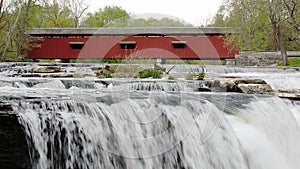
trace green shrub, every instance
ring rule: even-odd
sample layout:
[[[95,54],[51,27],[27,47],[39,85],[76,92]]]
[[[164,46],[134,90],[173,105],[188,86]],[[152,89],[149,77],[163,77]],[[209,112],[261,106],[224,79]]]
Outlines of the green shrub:
[[[203,80],[205,76],[205,72],[202,72],[198,74],[197,79],[198,80]]]
[[[108,72],[104,72],[106,71],[103,72],[96,77],[103,79],[104,78],[112,78],[112,74]]]
[[[169,80],[175,80],[177,79],[173,76],[169,76],[168,79]]]
[[[185,77],[186,80],[194,80],[195,76],[195,74],[186,74]]]
[[[157,79],[162,77],[163,72],[161,70],[155,69],[145,69],[139,72],[139,77],[142,78],[148,78],[150,77],[155,78]]]

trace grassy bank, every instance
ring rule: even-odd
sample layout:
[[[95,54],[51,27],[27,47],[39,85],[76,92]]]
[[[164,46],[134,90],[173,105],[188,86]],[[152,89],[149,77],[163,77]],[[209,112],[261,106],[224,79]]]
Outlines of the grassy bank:
[[[289,66],[294,67],[300,67],[300,57],[291,57],[287,59],[289,60]],[[283,66],[283,64],[281,60],[277,65],[278,66]]]

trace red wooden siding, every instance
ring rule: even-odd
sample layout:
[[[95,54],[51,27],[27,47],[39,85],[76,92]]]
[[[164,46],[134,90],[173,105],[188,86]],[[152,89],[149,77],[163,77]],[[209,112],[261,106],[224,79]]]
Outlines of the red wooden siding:
[[[149,36],[111,37],[101,36],[103,37],[80,38],[56,37],[45,37],[42,41],[38,41],[39,47],[34,48],[29,52],[29,56],[33,59],[74,59],[85,58],[83,59],[92,58],[144,58],[158,58],[181,59],[220,59],[233,58],[240,51],[236,50],[231,52],[224,46],[224,36],[215,35],[205,36]],[[121,49],[119,42],[132,42],[133,40],[136,44],[135,49]],[[83,49],[72,49],[70,42],[85,42]],[[171,41],[179,41],[186,42],[186,46],[183,48],[174,48]]]

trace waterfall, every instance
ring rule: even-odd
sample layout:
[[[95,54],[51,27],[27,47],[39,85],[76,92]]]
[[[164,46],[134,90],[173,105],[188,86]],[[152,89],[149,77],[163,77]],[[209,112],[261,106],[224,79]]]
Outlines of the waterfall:
[[[285,104],[285,102],[279,98],[275,97],[268,97],[260,96],[260,97],[251,102],[246,105],[236,107],[231,105],[226,112],[234,116],[229,117],[230,120],[236,135],[245,149],[250,164],[250,168],[295,168],[299,168],[300,164],[299,159],[300,146],[298,144],[300,138],[299,127],[300,123],[296,121],[294,113],[291,109],[290,105]],[[235,104],[239,104],[238,98]]]
[[[299,168],[300,146],[297,146],[300,140],[300,131],[293,112],[285,102],[277,97],[222,93],[205,93],[146,91],[116,91],[94,90],[84,91],[79,89],[74,92],[69,91],[65,93],[48,90],[54,95],[50,98],[43,95],[43,91],[35,91],[35,95],[41,98],[19,99],[12,100],[13,110],[18,113],[20,122],[26,133],[32,162],[35,168],[43,169],[78,168],[82,169],[119,168],[156,168],[225,169],[295,169]],[[15,88],[16,95],[24,95]],[[33,92],[29,90],[25,93]]]
[[[192,92],[199,91],[199,89],[204,88],[205,88],[205,82],[203,81],[199,81],[179,80],[175,80],[177,81],[171,80],[158,80],[154,79],[156,80],[127,80],[124,82],[117,84],[116,85],[113,81],[112,83],[114,87],[113,88],[114,90],[139,91],[175,91]]]
[[[206,91],[204,81],[190,81],[179,78],[175,81],[163,79],[135,79],[125,78],[99,79],[94,77],[84,78],[36,78],[32,72],[32,68],[40,66],[62,66],[67,73],[77,73],[90,74],[104,65],[90,64],[57,64],[35,63],[0,63],[0,104],[2,117],[15,118],[16,124],[20,123],[25,134],[33,169],[162,169],[300,169],[300,101],[285,99],[267,95],[250,95],[239,93],[211,93],[197,91]],[[177,65],[170,73],[172,75],[197,74],[205,70],[207,78],[222,77],[247,77],[264,79],[275,91],[286,90],[292,93],[300,92],[300,75],[299,68],[243,67],[185,65]],[[163,65],[168,69],[174,65]],[[152,65],[143,65],[147,67]]]
[[[186,65],[182,64],[184,65],[176,65],[174,69],[170,72],[173,73],[178,74],[191,73],[195,73],[197,74],[203,71],[203,67],[207,73],[218,75],[234,73],[299,73],[300,69],[299,68],[287,67],[260,67],[248,66],[250,67],[245,66],[241,67],[235,66],[224,66],[218,65],[220,66],[204,65]],[[174,65],[164,65],[167,69],[173,66]]]
[[[119,90],[134,91],[138,90],[143,91],[181,91],[188,92],[199,91],[199,89],[203,89],[207,88],[204,81],[182,80],[177,80],[151,79],[144,79],[140,80],[134,79],[112,79],[106,80],[108,79],[86,78],[80,78],[76,79],[72,78],[55,78],[57,79],[49,78],[21,78],[17,80],[13,78],[6,78],[8,77],[2,78],[0,76],[0,87],[5,87],[28,88],[33,88],[40,89],[38,88],[49,89],[70,89],[74,88],[85,89],[102,89],[109,88],[113,90]]]
[[[283,99],[284,102],[288,105],[290,109],[293,113],[295,117],[298,122],[299,126],[300,124],[300,102],[299,100],[295,100]]]

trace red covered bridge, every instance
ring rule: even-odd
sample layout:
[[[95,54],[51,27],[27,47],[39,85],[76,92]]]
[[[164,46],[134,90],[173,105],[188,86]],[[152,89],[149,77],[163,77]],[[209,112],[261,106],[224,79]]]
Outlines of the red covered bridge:
[[[35,59],[81,59],[122,58],[132,58],[139,59],[143,58],[176,59],[221,59],[234,58],[235,55],[239,53],[238,49],[231,51],[226,47],[224,45],[225,35],[235,33],[231,28],[196,28],[176,27],[174,28],[60,28],[36,29],[28,30],[28,34],[40,40],[33,41],[35,47],[29,51],[30,58]]]

